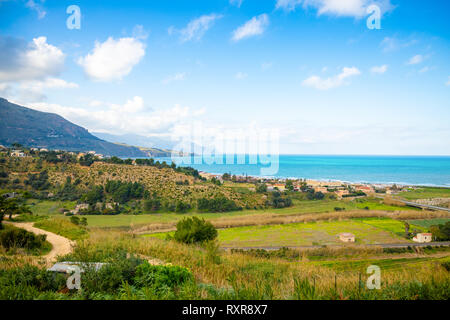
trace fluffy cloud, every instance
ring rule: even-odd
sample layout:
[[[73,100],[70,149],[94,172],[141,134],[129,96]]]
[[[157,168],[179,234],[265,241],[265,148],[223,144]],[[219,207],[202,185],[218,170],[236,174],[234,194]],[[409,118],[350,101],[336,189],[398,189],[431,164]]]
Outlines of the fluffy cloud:
[[[168,109],[155,111],[146,107],[143,98],[139,96],[136,96],[122,104],[112,104],[97,100],[92,101],[89,108],[84,108],[65,106],[57,104],[51,104],[42,102],[29,105],[29,107],[40,111],[57,113],[67,119],[92,131],[101,132],[105,132],[113,134],[125,134],[130,133],[144,135],[148,135],[158,133],[168,133],[176,126],[190,121],[194,117],[201,115],[205,111],[201,109],[196,110],[178,105]]]
[[[307,87],[311,87],[320,90],[326,90],[344,85],[345,84],[345,80],[352,76],[356,76],[362,73],[355,67],[347,68],[349,67],[344,67],[341,73],[335,76],[324,79],[318,76],[312,76],[304,80],[302,84]]]
[[[422,55],[418,54],[419,55],[416,55],[410,58],[407,63],[409,65],[413,65],[418,64],[422,62],[423,62],[424,58]]]
[[[234,41],[238,41],[246,38],[263,34],[265,30],[269,23],[269,18],[267,14],[261,14],[261,15],[254,17],[243,25],[236,29],[233,33],[232,40]]]
[[[180,30],[176,30],[173,26],[169,28],[168,32],[170,35],[174,33],[180,33],[180,39],[182,42],[193,41],[199,41],[203,37],[207,30],[211,28],[215,21],[223,17],[221,15],[213,14],[208,15],[204,15],[189,22],[186,27]]]
[[[376,66],[372,67],[370,71],[373,73],[379,74],[383,74],[387,71],[388,67],[387,65],[384,65],[380,66]]]
[[[131,72],[134,66],[138,64],[145,55],[145,45],[140,39],[131,37],[116,39],[109,37],[104,43],[96,42],[94,50],[85,56],[78,59],[78,63],[82,66],[86,75],[91,79],[95,81],[102,81],[104,82],[116,80],[120,80]]]
[[[163,80],[162,79],[162,84],[166,85],[172,82],[177,81],[181,81],[185,79],[186,75],[186,73],[182,72],[184,73],[176,73],[175,75],[169,76]]]
[[[46,37],[42,37],[34,38],[32,42],[28,44],[21,40],[10,37],[0,37],[0,82],[7,82],[29,80],[42,79],[48,76],[54,76],[59,74],[62,70],[64,66],[65,56],[63,52],[55,46],[48,44]]]
[[[47,43],[46,37],[42,37],[34,38],[32,42],[28,43],[22,40],[10,37],[0,37],[0,94],[11,99],[18,99],[25,102],[31,102],[42,101],[46,99],[44,91],[48,89],[63,89],[78,88],[77,84],[57,78],[64,68],[65,54],[57,47]]]
[[[304,9],[311,7],[317,10],[319,16],[320,15],[325,14],[339,16],[343,16],[359,18],[366,16],[367,14],[366,10],[370,5],[374,4],[379,6],[382,12],[391,11],[393,7],[389,0],[380,0],[376,1],[368,0],[277,0],[276,5],[276,9],[281,9],[287,11],[293,11],[297,6],[302,5]]]

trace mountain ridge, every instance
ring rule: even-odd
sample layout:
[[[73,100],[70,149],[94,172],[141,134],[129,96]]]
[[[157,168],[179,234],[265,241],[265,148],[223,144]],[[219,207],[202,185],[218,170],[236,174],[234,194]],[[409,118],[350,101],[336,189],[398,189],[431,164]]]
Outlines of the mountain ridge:
[[[10,145],[14,143],[19,143],[28,147],[36,147],[52,149],[58,149],[70,151],[92,151],[109,156],[134,157],[147,157],[146,153],[137,147],[120,145],[103,140],[93,135],[86,129],[67,120],[58,114],[43,112],[32,109],[9,102],[8,100],[0,97],[0,144]]]

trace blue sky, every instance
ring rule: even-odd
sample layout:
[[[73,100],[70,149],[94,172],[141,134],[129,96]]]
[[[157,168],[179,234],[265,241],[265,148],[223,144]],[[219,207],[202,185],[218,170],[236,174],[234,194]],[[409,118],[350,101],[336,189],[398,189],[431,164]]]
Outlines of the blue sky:
[[[0,0],[0,96],[38,110],[56,112],[91,131],[164,137],[183,133],[190,124],[200,121],[213,133],[252,127],[278,129],[280,133],[280,153],[317,154],[399,154],[450,155],[450,20],[448,15],[450,4],[445,1],[359,0],[220,0],[189,1],[183,0],[146,1],[42,1]],[[382,12],[380,29],[368,30],[366,6],[377,4]],[[81,11],[81,29],[68,30],[66,7],[77,4]]]

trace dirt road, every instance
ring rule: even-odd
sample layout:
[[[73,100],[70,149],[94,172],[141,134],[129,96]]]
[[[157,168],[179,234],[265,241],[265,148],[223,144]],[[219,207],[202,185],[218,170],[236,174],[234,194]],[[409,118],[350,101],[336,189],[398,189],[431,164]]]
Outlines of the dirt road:
[[[33,222],[25,223],[12,223],[4,220],[4,223],[13,225],[19,228],[24,229],[35,234],[43,234],[47,235],[47,240],[52,246],[52,250],[46,255],[41,257],[46,259],[48,263],[54,262],[57,256],[62,255],[68,254],[72,251],[72,247],[75,243],[75,242],[63,237],[48,231],[33,227]]]

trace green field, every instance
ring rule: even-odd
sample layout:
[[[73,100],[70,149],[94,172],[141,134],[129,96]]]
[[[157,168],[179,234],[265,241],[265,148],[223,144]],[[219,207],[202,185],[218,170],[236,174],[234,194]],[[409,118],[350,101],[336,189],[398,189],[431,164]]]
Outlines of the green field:
[[[44,200],[40,200],[30,199],[26,203],[34,215],[53,215],[62,214],[59,210],[63,208],[70,210],[75,209],[76,201],[58,201]]]
[[[420,219],[408,220],[406,221],[412,225],[421,227],[426,228],[428,228],[434,225],[437,225],[444,224],[450,220],[449,218],[438,218],[434,219]]]
[[[450,188],[425,187],[423,188],[419,188],[419,189],[402,192],[398,195],[408,200],[424,199],[435,198],[450,198]]]
[[[383,230],[393,233],[399,236],[403,236],[405,233],[405,226],[404,222],[397,220],[390,219],[384,218],[367,218],[363,219],[355,219],[369,225],[377,228]],[[418,226],[415,228],[421,231],[427,231],[419,226]]]
[[[288,215],[293,214],[334,212],[336,207],[343,208],[347,211],[354,210],[360,210],[367,207],[371,210],[380,210],[389,211],[414,209],[406,207],[389,206],[382,204],[377,200],[341,201],[336,200],[308,201],[304,201],[294,200],[294,205],[288,208],[278,209],[246,210],[223,213],[199,213],[194,210],[185,214],[167,213],[160,213],[133,215],[94,215],[86,216],[88,223],[88,227],[111,228],[127,228],[131,226],[137,226],[155,223],[169,223],[178,221],[184,217],[199,216],[209,220],[225,217],[241,216],[259,214],[271,214]],[[64,208],[69,210],[74,208],[77,203],[68,201],[32,200],[28,200],[28,204],[34,215],[62,215],[59,209]]]
[[[314,265],[318,265],[328,267],[333,269],[337,271],[356,271],[365,272],[367,267],[371,265],[376,265],[383,270],[400,270],[409,267],[414,267],[421,263],[425,262],[436,261],[444,262],[449,260],[449,257],[438,258],[430,257],[425,257],[423,258],[404,258],[384,259],[352,260],[338,261],[334,260],[326,261],[320,261],[310,262]]]
[[[338,239],[338,235],[343,232],[348,232],[353,233],[356,237],[356,242],[360,244],[405,243],[410,241],[395,234],[390,229],[397,231],[399,230],[391,226],[398,222],[394,220],[381,222],[374,222],[374,226],[370,225],[371,221],[366,222],[358,219],[353,220],[335,221],[330,222],[302,223],[241,227],[232,228],[219,230],[218,239],[222,247],[269,247],[292,246],[331,245],[338,245],[343,243]],[[154,237],[163,238],[167,237],[165,233],[146,235]]]

